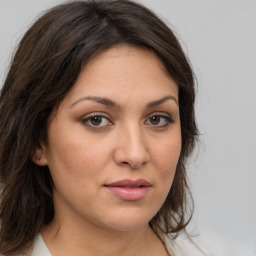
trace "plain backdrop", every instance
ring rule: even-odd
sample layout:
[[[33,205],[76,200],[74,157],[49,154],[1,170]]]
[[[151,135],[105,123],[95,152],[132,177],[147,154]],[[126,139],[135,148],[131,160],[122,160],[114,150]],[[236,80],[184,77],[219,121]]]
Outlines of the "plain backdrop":
[[[199,234],[196,240],[209,256],[256,256],[256,135],[256,0],[141,0],[137,2],[144,4],[154,10],[174,30],[191,62],[197,77],[198,91],[196,106],[196,112],[201,136],[197,151],[188,169],[195,200],[195,215],[189,230],[194,234]],[[0,81],[2,86],[12,53],[25,31],[42,11],[64,1],[56,0],[0,0]]]

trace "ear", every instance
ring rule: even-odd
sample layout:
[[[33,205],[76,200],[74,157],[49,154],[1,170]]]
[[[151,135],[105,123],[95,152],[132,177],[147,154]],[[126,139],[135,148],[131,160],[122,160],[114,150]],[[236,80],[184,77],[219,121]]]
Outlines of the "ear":
[[[35,148],[35,150],[34,154],[33,154],[31,159],[36,165],[41,166],[46,166],[48,164],[46,151],[45,147],[43,147],[39,146]]]

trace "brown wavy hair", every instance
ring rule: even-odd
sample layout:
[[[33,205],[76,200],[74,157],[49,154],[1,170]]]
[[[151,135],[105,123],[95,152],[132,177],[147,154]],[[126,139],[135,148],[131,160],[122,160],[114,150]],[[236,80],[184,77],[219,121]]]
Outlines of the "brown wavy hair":
[[[41,227],[50,223],[54,215],[54,208],[52,196],[53,190],[53,183],[47,166],[41,167],[34,164],[31,159],[36,147],[39,147],[42,142],[47,144],[47,121],[54,108],[58,105],[69,92],[76,81],[83,67],[94,57],[107,49],[122,44],[146,48],[155,53],[163,63],[168,73],[179,86],[179,102],[182,138],[182,148],[173,184],[165,202],[159,211],[150,222],[152,228],[163,232],[173,237],[186,227],[192,215],[190,191],[187,181],[185,164],[194,147],[198,132],[196,125],[194,111],[195,89],[192,69],[175,35],[166,24],[147,8],[137,3],[127,0],[107,1],[74,1],[57,6],[49,10],[35,22],[22,39],[14,56],[1,92],[0,101],[0,177],[1,187],[0,217],[1,221],[0,234],[0,254],[9,255],[15,255],[26,251],[32,244]]]

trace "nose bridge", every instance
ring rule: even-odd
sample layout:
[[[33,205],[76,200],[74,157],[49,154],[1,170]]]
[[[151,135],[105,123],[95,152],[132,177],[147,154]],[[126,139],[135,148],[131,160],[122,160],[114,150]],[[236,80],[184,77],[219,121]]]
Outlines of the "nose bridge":
[[[119,132],[118,139],[119,142],[116,150],[116,158],[118,162],[119,163],[131,165],[129,166],[133,168],[138,168],[149,160],[149,153],[147,149],[147,145],[145,135],[141,126],[141,125],[136,122],[130,122],[121,127]]]
[[[127,142],[126,145],[128,152],[132,153],[137,151],[141,152],[145,150],[145,140],[144,135],[142,129],[139,124],[136,124],[135,122],[131,124],[126,126],[124,130],[125,130],[124,134],[127,138],[126,137]]]

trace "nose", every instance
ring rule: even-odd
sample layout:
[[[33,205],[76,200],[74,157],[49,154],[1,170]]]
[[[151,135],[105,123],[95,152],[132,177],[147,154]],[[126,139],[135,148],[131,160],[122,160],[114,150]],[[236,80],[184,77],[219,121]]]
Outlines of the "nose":
[[[120,130],[117,136],[117,143],[113,154],[114,160],[118,165],[127,166],[132,169],[136,169],[140,168],[146,164],[150,159],[150,156],[142,130],[138,127],[137,126],[133,126],[131,127],[127,127],[124,129]]]

